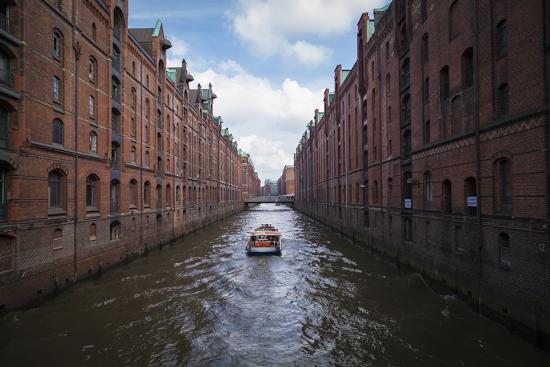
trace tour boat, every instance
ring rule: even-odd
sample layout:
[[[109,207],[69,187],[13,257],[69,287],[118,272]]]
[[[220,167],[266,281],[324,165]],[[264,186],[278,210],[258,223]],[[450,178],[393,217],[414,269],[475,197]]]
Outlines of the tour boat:
[[[268,224],[264,224],[254,230],[250,234],[250,238],[246,247],[246,250],[249,255],[262,254],[273,254],[280,255],[282,250],[281,240],[281,236],[278,229]]]

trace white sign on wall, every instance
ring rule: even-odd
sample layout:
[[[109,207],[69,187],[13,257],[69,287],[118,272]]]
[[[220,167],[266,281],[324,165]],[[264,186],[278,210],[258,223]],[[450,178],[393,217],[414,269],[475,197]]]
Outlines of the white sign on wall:
[[[471,196],[467,197],[467,203],[468,207],[477,207],[477,196]]]
[[[407,209],[411,209],[412,207],[412,200],[410,198],[406,198],[405,200],[404,198],[404,208]]]

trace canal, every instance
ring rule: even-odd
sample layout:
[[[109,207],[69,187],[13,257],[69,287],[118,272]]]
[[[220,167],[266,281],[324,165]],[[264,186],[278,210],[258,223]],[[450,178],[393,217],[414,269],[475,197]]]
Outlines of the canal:
[[[102,278],[84,282],[35,308],[5,315],[0,321],[0,366],[96,366],[263,365],[467,366],[550,366],[550,355],[539,350],[502,326],[479,315],[457,298],[432,290],[420,276],[402,271],[305,216],[281,206],[262,205],[197,232],[131,263],[104,274]],[[248,231],[263,223],[271,223],[282,231],[284,244],[282,257],[247,257],[243,250]]]

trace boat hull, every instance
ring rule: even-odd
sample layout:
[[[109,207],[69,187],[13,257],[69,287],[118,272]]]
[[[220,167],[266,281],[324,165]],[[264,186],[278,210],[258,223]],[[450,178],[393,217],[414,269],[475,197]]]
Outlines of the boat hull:
[[[280,255],[281,253],[281,249],[277,247],[247,247],[246,252],[250,255]]]

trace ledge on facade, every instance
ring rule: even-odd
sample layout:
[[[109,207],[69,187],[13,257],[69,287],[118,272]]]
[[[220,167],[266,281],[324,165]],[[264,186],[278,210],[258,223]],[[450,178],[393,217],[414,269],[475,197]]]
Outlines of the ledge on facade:
[[[9,87],[5,85],[0,84],[0,93],[9,97],[19,100],[20,98],[20,94]]]
[[[1,29],[0,30],[0,36],[9,42],[17,46],[20,46],[22,42],[14,35]]]

